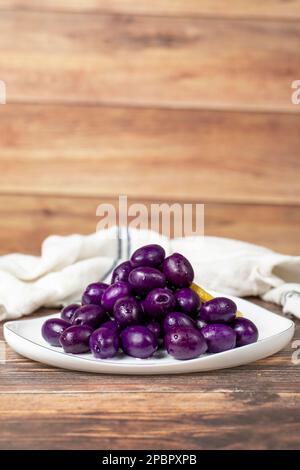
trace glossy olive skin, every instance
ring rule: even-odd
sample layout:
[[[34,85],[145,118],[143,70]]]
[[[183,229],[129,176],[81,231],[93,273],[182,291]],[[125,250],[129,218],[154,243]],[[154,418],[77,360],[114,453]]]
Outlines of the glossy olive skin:
[[[183,327],[195,328],[195,323],[193,319],[185,314],[181,312],[171,312],[164,318],[163,328],[165,332],[166,333],[170,331],[171,329]]]
[[[253,322],[248,319],[244,318],[236,318],[230,325],[236,333],[236,346],[238,347],[247,345],[256,342],[258,338],[258,330],[256,326]]]
[[[201,307],[199,314],[199,319],[205,322],[210,323],[229,323],[234,320],[236,316],[237,308],[236,304],[230,299],[223,297],[217,297],[204,303]]]
[[[85,325],[89,326],[94,329],[98,328],[102,323],[108,319],[108,317],[105,311],[102,307],[98,305],[88,304],[89,305],[84,305],[77,309],[74,314],[72,318],[72,325]]]
[[[199,318],[199,315],[195,320],[195,324],[197,329],[201,330],[203,328],[207,325],[207,323],[203,321]]]
[[[166,284],[166,280],[164,274],[155,268],[149,267],[138,267],[133,269],[129,275],[128,279],[130,284],[133,288],[136,293],[142,295],[147,293],[156,288],[163,288]]]
[[[112,275],[111,283],[114,283],[120,281],[127,282],[128,280],[129,275],[133,268],[130,261],[125,261],[116,267],[113,272]]]
[[[202,328],[201,331],[207,343],[208,347],[208,352],[212,353],[216,353],[221,352],[235,348],[236,344],[236,334],[234,330],[229,326],[225,324],[218,323],[214,324],[209,324]]]
[[[146,324],[146,326],[149,330],[153,332],[156,337],[156,338],[160,338],[162,333],[162,329],[161,324],[157,321],[153,320]]]
[[[190,262],[182,255],[178,253],[174,253],[174,254],[166,258],[163,263],[163,271],[169,284],[178,288],[186,287],[190,286],[194,278],[194,271]]]
[[[89,340],[93,330],[92,328],[86,325],[73,325],[68,328],[64,331],[60,337],[60,343],[66,353],[77,354],[85,353],[90,351],[89,344]]]
[[[106,328],[111,329],[117,333],[119,333],[121,330],[121,328],[119,324],[114,320],[109,320],[105,322],[101,325],[101,328]]]
[[[87,286],[83,294],[82,299],[82,305],[90,304],[101,305],[101,300],[104,292],[108,286],[108,285],[109,284],[97,282],[99,283],[92,283]]]
[[[128,282],[122,281],[117,281],[109,286],[105,291],[102,298],[101,304],[104,309],[109,312],[112,313],[115,302],[122,297],[125,297],[130,295],[132,291],[132,288]]]
[[[178,327],[173,329],[172,329],[165,335],[164,342],[167,351],[170,355],[176,359],[181,360],[185,360],[192,359],[198,357],[203,354],[207,351],[207,345],[205,340],[203,336],[200,331],[194,328],[186,327]]]
[[[73,316],[75,312],[81,305],[79,304],[73,303],[75,304],[71,304],[63,308],[61,312],[61,317],[62,319],[71,323],[72,319]]]
[[[46,342],[47,341],[50,345],[54,346],[59,347],[61,346],[59,340],[59,339],[61,335],[64,331],[65,330],[70,327],[70,323],[60,318],[52,318],[45,321],[42,327],[42,335]]]
[[[132,255],[130,261],[132,266],[135,267],[145,266],[152,267],[159,267],[162,263],[165,257],[165,251],[160,245],[154,244],[150,244],[142,247],[136,250]]]
[[[194,318],[198,315],[201,305],[200,297],[198,295],[194,290],[188,287],[179,289],[175,293],[175,297],[178,309],[184,313]]]
[[[113,315],[117,323],[123,328],[132,325],[138,324],[143,321],[143,317],[142,310],[140,304],[134,297],[130,296],[126,296],[119,299],[115,302],[113,310]]]
[[[118,333],[114,328],[100,327],[91,334],[89,342],[90,350],[94,357],[102,359],[113,358],[118,352],[120,343]]]
[[[161,320],[171,311],[174,310],[176,303],[174,295],[172,291],[166,288],[156,288],[149,292],[143,302],[143,306],[146,313],[150,318]]]
[[[156,337],[154,333],[144,326],[138,325],[133,325],[135,326],[130,326],[123,330],[120,336],[123,351],[128,355],[134,357],[142,359],[148,358],[154,354],[158,347],[158,342]]]

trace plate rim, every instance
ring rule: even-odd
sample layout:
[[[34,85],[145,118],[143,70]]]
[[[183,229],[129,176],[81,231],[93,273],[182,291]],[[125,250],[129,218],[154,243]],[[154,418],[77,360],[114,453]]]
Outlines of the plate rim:
[[[4,323],[3,327],[4,337],[7,342],[6,335],[6,329],[11,335],[11,333],[18,337],[21,341],[29,343],[36,347],[41,348],[57,355],[74,359],[77,361],[83,361],[92,364],[100,364],[105,367],[116,366],[127,368],[128,367],[140,368],[143,367],[159,367],[167,365],[171,367],[177,366],[180,364],[187,364],[194,363],[199,361],[203,362],[208,359],[217,356],[222,358],[227,355],[232,353],[233,349],[214,354],[208,354],[184,361],[178,360],[172,358],[172,361],[162,364],[151,362],[143,361],[136,358],[136,362],[122,364],[120,361],[106,360],[96,360],[89,357],[84,357],[64,352],[60,350],[56,350],[46,345],[40,344],[14,331],[10,326],[15,323],[35,321],[39,318],[46,318],[56,314],[50,314],[43,317],[33,318],[29,319],[11,320]],[[236,350],[240,350],[253,349],[258,343],[263,344],[269,342],[275,338],[278,338],[284,335],[287,335],[290,330],[295,330],[295,322],[289,318],[284,317],[270,311],[258,305],[258,307],[268,311],[268,313],[286,321],[289,326],[283,330],[269,337],[259,340],[255,343],[236,348]]]

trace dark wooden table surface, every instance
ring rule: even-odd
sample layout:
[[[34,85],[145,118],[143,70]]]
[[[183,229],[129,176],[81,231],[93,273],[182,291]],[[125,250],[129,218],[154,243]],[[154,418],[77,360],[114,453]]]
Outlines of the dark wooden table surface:
[[[144,376],[98,375],[56,369],[22,358],[6,346],[6,361],[0,365],[1,376],[0,383],[0,449],[150,449],[275,449],[282,448],[287,449],[300,448],[300,366],[292,363],[293,348],[289,344],[284,350],[274,356],[248,365],[226,370],[180,375]],[[294,340],[300,337],[300,322],[297,322]],[[275,311],[279,311],[274,306],[260,303]]]

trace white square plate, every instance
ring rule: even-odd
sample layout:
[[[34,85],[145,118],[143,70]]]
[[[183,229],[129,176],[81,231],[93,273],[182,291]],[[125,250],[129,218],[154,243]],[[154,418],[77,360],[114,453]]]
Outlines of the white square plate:
[[[158,351],[154,357],[145,360],[132,358],[121,354],[113,359],[100,360],[95,358],[90,354],[74,355],[64,353],[62,349],[49,346],[42,337],[41,328],[43,323],[47,318],[59,316],[57,314],[26,320],[10,321],[4,324],[4,335],[9,346],[21,355],[36,361],[60,368],[97,373],[120,374],[170,374],[206,371],[233,367],[249,363],[266,357],[276,353],[286,346],[292,338],[294,333],[294,323],[289,319],[275,314],[248,301],[231,296],[227,296],[236,302],[239,310],[248,318],[255,323],[259,331],[259,339],[256,343],[220,353],[203,355],[195,359],[184,361],[175,360],[164,352]],[[217,297],[223,294],[211,293]]]

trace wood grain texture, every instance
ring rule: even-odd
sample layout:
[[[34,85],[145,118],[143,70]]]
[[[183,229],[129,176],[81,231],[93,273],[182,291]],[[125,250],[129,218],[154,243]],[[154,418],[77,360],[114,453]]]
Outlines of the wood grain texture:
[[[278,0],[266,0],[263,2],[257,0],[234,2],[229,2],[225,0],[146,0],[69,0],[65,1],[59,0],[21,0],[2,0],[0,8],[7,9],[17,9],[64,12],[66,11],[75,12],[97,12],[113,14],[133,14],[178,15],[203,15],[229,17],[255,17],[289,19],[300,18],[300,4],[299,0],[292,0],[288,1]]]
[[[117,392],[109,393],[86,394],[82,396],[72,393],[67,395],[55,394],[16,395],[1,397],[0,406],[0,421],[1,427],[0,448],[20,449],[79,449],[216,449],[254,449],[293,449],[299,447],[299,420],[295,410],[300,404],[300,394],[279,394],[275,395],[265,392],[260,401],[252,401],[252,396],[236,393],[212,393],[189,394],[181,393],[125,394]],[[273,432],[276,425],[278,432]]]
[[[300,202],[299,174],[300,170],[299,143],[300,114],[282,114],[127,108],[55,105],[9,105],[0,107],[0,127],[1,145],[0,168],[0,192],[10,192],[105,196],[124,194],[135,197],[186,199],[237,202],[258,202],[284,204]]]
[[[9,83],[8,101],[55,101],[126,104],[137,105],[174,106],[196,108],[210,108],[288,110],[299,112],[300,108],[291,103],[291,82],[298,78],[300,58],[298,45],[300,41],[300,22],[225,20],[216,19],[178,18],[85,14],[12,12],[2,11],[0,18],[0,48],[2,79]]]
[[[96,215],[96,207],[103,202],[113,204],[118,210],[118,201],[113,198],[80,198],[45,196],[11,196],[1,195],[0,200],[0,254],[11,252],[24,252],[30,254],[39,254],[42,240],[50,234],[66,235],[72,233],[79,233],[86,234],[94,232],[100,219]],[[300,227],[300,206],[276,206],[266,205],[207,203],[205,207],[205,234],[238,239],[262,245],[283,253],[299,255],[300,251],[299,231]],[[149,210],[151,201],[129,199],[128,204],[136,202],[144,203]],[[175,201],[164,201],[171,203]]]

